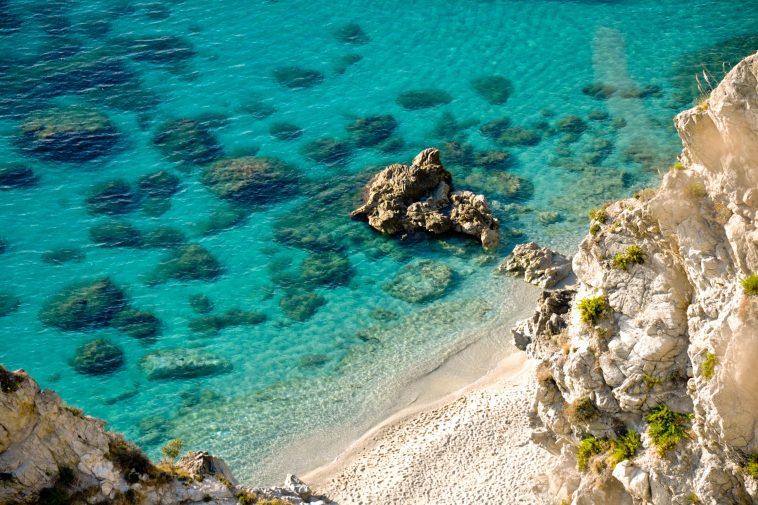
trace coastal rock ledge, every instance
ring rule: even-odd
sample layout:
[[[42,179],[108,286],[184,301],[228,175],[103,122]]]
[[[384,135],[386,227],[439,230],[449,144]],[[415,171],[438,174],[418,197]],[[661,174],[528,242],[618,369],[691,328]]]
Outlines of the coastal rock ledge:
[[[46,504],[98,504],[185,505],[209,503],[224,505],[257,504],[326,505],[332,503],[325,497],[313,495],[308,487],[295,476],[288,475],[282,488],[249,488],[239,484],[223,461],[204,452],[189,452],[175,463],[166,461],[156,466],[135,446],[123,439],[120,434],[104,431],[105,421],[84,415],[80,410],[65,404],[53,391],[40,389],[39,385],[23,371],[10,372],[0,365],[0,503],[7,505]]]
[[[633,198],[614,202],[592,212],[593,225],[572,261],[577,284],[543,293],[537,313],[514,329],[515,342],[539,363],[536,374],[537,389],[532,411],[533,439],[555,455],[555,466],[547,471],[542,482],[551,503],[635,505],[719,504],[738,505],[758,503],[758,299],[758,52],[736,65],[706,100],[675,117],[675,125],[683,142],[683,151],[657,190],[645,190]]]
[[[424,231],[434,234],[441,234],[453,232],[471,235],[479,239],[485,249],[495,248],[499,241],[499,222],[494,216],[484,196],[467,191],[453,191],[451,174],[441,165],[439,149],[428,148],[417,155],[410,165],[392,164],[373,176],[364,189],[364,204],[351,213],[351,217],[367,219],[369,224],[380,232],[392,235]]]

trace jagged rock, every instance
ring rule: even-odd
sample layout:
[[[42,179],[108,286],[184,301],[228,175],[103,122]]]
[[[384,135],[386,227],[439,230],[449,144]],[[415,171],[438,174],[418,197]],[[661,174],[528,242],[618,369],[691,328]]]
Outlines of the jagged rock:
[[[478,238],[486,248],[496,247],[499,239],[499,222],[493,215],[484,197],[465,191],[451,193],[452,176],[441,164],[438,150],[430,147],[417,155],[411,165],[394,164],[387,167],[372,178],[364,189],[364,203],[350,214],[354,218],[366,218],[372,227],[384,233],[393,234],[422,230],[437,234],[453,231],[472,235]]]
[[[0,472],[2,479],[0,490],[0,503],[80,503],[75,497],[85,496],[93,503],[142,503],[154,505],[199,505],[206,503],[221,505],[238,505],[243,500],[254,496],[280,499],[286,504],[317,503],[332,504],[326,497],[312,496],[309,488],[294,476],[288,475],[284,488],[258,488],[253,490],[239,485],[224,461],[205,452],[191,452],[179,459],[175,466],[180,472],[170,472],[155,466],[138,448],[115,433],[105,432],[105,421],[84,415],[80,410],[67,406],[53,391],[40,389],[39,385],[23,371],[11,372],[0,366]]]
[[[546,292],[534,319],[515,328],[514,335],[531,356],[541,360],[533,417],[547,447],[558,456],[556,464],[564,475],[573,504],[624,503],[639,505],[670,505],[690,502],[732,505],[758,502],[758,485],[748,465],[758,452],[755,361],[758,356],[758,298],[745,291],[739,281],[758,270],[758,115],[758,52],[735,66],[704,103],[675,117],[675,124],[685,147],[679,158],[681,167],[665,174],[659,190],[604,206],[604,219],[582,242],[572,264],[577,279],[576,294],[569,310],[563,300],[552,308],[546,302],[560,292]],[[641,447],[633,458],[598,474],[574,472],[576,446],[587,436],[613,439],[629,429],[641,433]],[[663,403],[673,412],[689,414],[680,420],[688,434],[670,447],[657,447],[646,417]],[[591,420],[579,420],[571,409],[580,402],[594,406]],[[568,134],[581,134],[587,126],[574,118],[561,124]],[[589,301],[600,300],[601,312],[590,315]]]
[[[566,316],[570,312],[576,291],[569,289],[543,291],[538,302],[538,307],[532,318],[519,322],[511,331],[514,345],[519,349],[525,351],[531,356],[538,356],[544,354],[545,349],[534,349],[529,346],[534,342],[545,345],[539,337],[551,337],[557,335],[567,327],[569,323]],[[551,345],[550,349],[555,348]]]
[[[518,276],[523,276],[526,281],[542,288],[551,288],[568,276],[571,271],[571,260],[561,254],[546,248],[540,248],[534,241],[529,243],[517,245],[505,261],[498,266],[498,272],[503,273],[508,272]]]

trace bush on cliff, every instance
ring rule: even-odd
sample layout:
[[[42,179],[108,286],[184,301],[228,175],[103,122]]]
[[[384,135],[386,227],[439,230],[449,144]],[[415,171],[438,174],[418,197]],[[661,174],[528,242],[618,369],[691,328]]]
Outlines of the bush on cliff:
[[[648,434],[656,447],[658,455],[662,457],[668,449],[672,448],[677,445],[679,441],[688,436],[686,430],[688,422],[692,417],[692,414],[674,412],[669,407],[664,404],[660,404],[649,412],[645,418],[648,423]]]
[[[745,294],[752,296],[758,296],[758,274],[754,273],[740,280],[742,286]]]
[[[585,298],[580,301],[578,306],[580,311],[582,322],[589,325],[594,325],[610,308],[604,296],[600,295],[592,298]]]
[[[640,247],[636,245],[632,245],[626,249],[623,253],[616,254],[612,260],[611,265],[612,268],[628,271],[630,265],[639,264],[643,264],[645,259],[645,255]]]

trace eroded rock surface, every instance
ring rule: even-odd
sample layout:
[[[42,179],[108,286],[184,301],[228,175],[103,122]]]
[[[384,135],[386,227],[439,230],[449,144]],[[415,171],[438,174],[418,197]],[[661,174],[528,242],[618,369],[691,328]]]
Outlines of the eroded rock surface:
[[[608,204],[596,229],[584,239],[572,263],[577,282],[572,302],[565,291],[547,291],[534,318],[518,326],[514,332],[518,344],[539,360],[533,437],[557,456],[549,490],[558,501],[565,500],[573,505],[606,503],[659,505],[701,503],[725,505],[758,503],[758,376],[753,372],[758,354],[758,297],[743,290],[740,281],[758,269],[758,56],[754,54],[733,68],[704,104],[680,114],[674,120],[684,145],[679,164],[664,176],[660,188],[638,197]],[[654,434],[651,413],[660,412],[661,404],[681,415],[664,427],[682,427],[682,434],[666,446]],[[609,457],[610,446],[631,430],[640,434],[641,447],[615,464]],[[577,449],[586,437],[595,437],[603,448],[590,455],[587,470],[576,471]]]
[[[437,234],[453,232],[471,235],[479,239],[485,248],[495,248],[499,240],[499,222],[494,216],[484,196],[467,191],[452,191],[452,175],[442,165],[437,148],[428,148],[417,155],[410,165],[394,164],[387,167],[372,178],[364,190],[364,203],[350,214],[354,218],[365,218],[373,228],[390,235],[421,231]]]
[[[547,248],[542,248],[532,241],[528,243],[517,245],[511,254],[498,268],[498,272],[503,273],[507,272],[523,277],[528,282],[543,288],[551,288],[567,277],[571,270],[571,260],[563,255]]]

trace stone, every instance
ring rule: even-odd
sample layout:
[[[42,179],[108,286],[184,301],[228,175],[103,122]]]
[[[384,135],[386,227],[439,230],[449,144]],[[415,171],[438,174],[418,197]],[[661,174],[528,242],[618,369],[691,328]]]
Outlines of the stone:
[[[179,177],[165,170],[153,172],[140,176],[137,180],[137,187],[141,193],[154,198],[169,198],[178,192],[181,184]]]
[[[168,121],[162,124],[157,130],[153,138],[153,143],[168,161],[187,165],[203,165],[214,161],[222,156],[222,150],[215,136],[208,127],[201,122],[193,119],[182,118]]]
[[[335,38],[340,42],[344,43],[360,45],[368,43],[370,41],[370,37],[366,34],[360,25],[356,23],[347,23],[347,24],[340,26],[334,33]]]
[[[457,141],[452,141],[444,144],[440,157],[446,164],[467,167],[474,165],[475,152],[473,146],[468,143],[464,143]]]
[[[504,77],[496,75],[489,75],[476,78],[471,81],[471,85],[475,92],[479,94],[484,100],[493,105],[501,105],[506,103],[513,91],[513,85],[511,81]]]
[[[482,135],[493,140],[497,139],[499,137],[510,128],[512,123],[510,119],[511,118],[503,117],[485,123],[481,125],[479,130]]]
[[[4,165],[0,167],[0,190],[4,190],[28,188],[37,184],[39,179],[32,169],[26,165],[18,163],[14,163]]]
[[[128,222],[117,220],[112,220],[92,226],[89,230],[89,235],[92,242],[99,247],[112,248],[140,248],[143,244],[142,235],[140,231]]]
[[[454,272],[450,267],[443,263],[430,260],[416,260],[400,269],[395,277],[383,285],[382,289],[390,295],[401,300],[411,303],[423,303],[439,298],[444,295],[453,282]]]
[[[219,197],[243,205],[262,205],[292,197],[298,192],[299,175],[296,169],[283,161],[273,158],[241,157],[221,160],[206,168],[202,178],[204,184],[215,194]]]
[[[140,367],[148,379],[153,380],[179,379],[194,378],[216,375],[230,371],[233,367],[229,361],[214,354],[196,349],[181,348],[156,351],[146,354],[140,361]]]
[[[310,88],[322,83],[324,79],[324,75],[320,71],[294,66],[286,66],[274,69],[273,76],[275,81],[284,87],[296,90]]]
[[[192,476],[196,476],[202,478],[209,477],[221,477],[232,485],[239,484],[226,464],[222,459],[214,457],[207,452],[196,452],[190,451],[179,459],[176,463],[176,467],[187,472]]]
[[[397,122],[392,115],[375,115],[357,119],[346,128],[348,133],[358,147],[372,147],[383,142],[389,138],[397,128]]]
[[[160,320],[152,313],[131,308],[128,308],[115,314],[111,321],[112,326],[133,338],[140,339],[148,339],[156,337],[160,333],[162,324]]]
[[[512,158],[509,152],[502,150],[489,150],[475,153],[473,161],[474,165],[490,170],[503,170],[511,164]]]
[[[220,262],[204,247],[198,244],[189,244],[180,246],[172,250],[160,263],[152,275],[150,282],[155,283],[165,282],[169,280],[187,281],[194,280],[212,281],[222,274],[223,268]]]
[[[84,344],[78,348],[72,361],[72,365],[77,372],[88,375],[101,375],[111,373],[122,367],[124,362],[124,353],[118,346],[104,339],[94,339]]]
[[[311,318],[318,310],[322,306],[326,303],[326,299],[322,296],[313,292],[288,292],[279,300],[279,305],[286,317],[296,321],[303,322]]]
[[[0,291],[0,317],[4,317],[18,310],[20,306],[20,300],[14,295],[10,293]]]
[[[217,315],[209,315],[189,321],[189,327],[191,331],[199,333],[211,334],[215,334],[226,328],[238,326],[251,326],[263,323],[268,317],[264,314],[259,312],[249,311],[234,308],[226,310],[224,313]]]
[[[284,122],[275,122],[270,125],[269,130],[271,136],[280,141],[291,141],[300,137],[303,133],[303,129],[295,124]]]
[[[348,143],[339,139],[328,137],[316,139],[304,145],[300,151],[303,156],[315,162],[330,166],[344,163],[351,155],[351,149]]]
[[[119,140],[120,136],[115,126],[107,116],[97,110],[80,106],[69,106],[49,109],[31,114],[20,125],[22,146],[32,154],[41,158],[57,161],[80,162],[92,160],[111,153]]]
[[[352,218],[365,218],[373,228],[390,235],[423,230],[435,234],[445,233],[451,231],[473,235],[481,240],[486,239],[486,247],[495,247],[499,237],[499,222],[493,216],[486,201],[482,196],[467,192],[451,193],[452,175],[442,166],[439,150],[431,148],[420,152],[410,165],[393,164],[387,167],[372,178],[364,189],[364,203],[350,214]]]
[[[336,75],[340,75],[344,74],[348,69],[350,67],[361,61],[363,59],[362,55],[355,53],[350,53],[339,56],[335,59],[332,67]]]
[[[579,135],[583,134],[587,128],[586,122],[580,118],[572,115],[568,115],[563,117],[559,119],[556,125],[557,129],[563,133]]]
[[[534,242],[517,245],[505,261],[498,266],[498,272],[503,273],[507,272],[520,277],[523,276],[525,281],[531,283],[544,289],[553,287],[568,276],[571,271],[571,259],[559,253],[547,248],[542,248]]]
[[[613,96],[617,89],[616,87],[605,83],[598,82],[587,85],[583,87],[582,92],[586,95],[591,97],[597,100],[606,100],[612,96]]]
[[[407,110],[417,110],[436,107],[450,103],[453,99],[451,95],[443,90],[432,88],[417,89],[406,91],[397,96],[396,101],[400,106]]]
[[[117,215],[122,215],[131,212],[136,206],[137,202],[137,198],[129,184],[121,178],[100,183],[93,186],[86,199],[87,211],[92,214]]]
[[[541,133],[537,130],[523,127],[510,127],[503,130],[502,133],[493,140],[499,146],[507,147],[522,146],[532,146],[537,144],[541,141],[542,137]]]
[[[323,252],[315,252],[308,255],[303,261],[300,268],[300,277],[305,284],[313,286],[319,286],[334,287],[347,284],[354,273],[349,260],[343,253],[332,251],[325,251]]]
[[[65,330],[75,330],[79,331],[108,325],[115,314],[124,309],[127,305],[126,294],[109,278],[105,278],[69,285],[51,298],[44,304],[39,317],[43,324]]]

